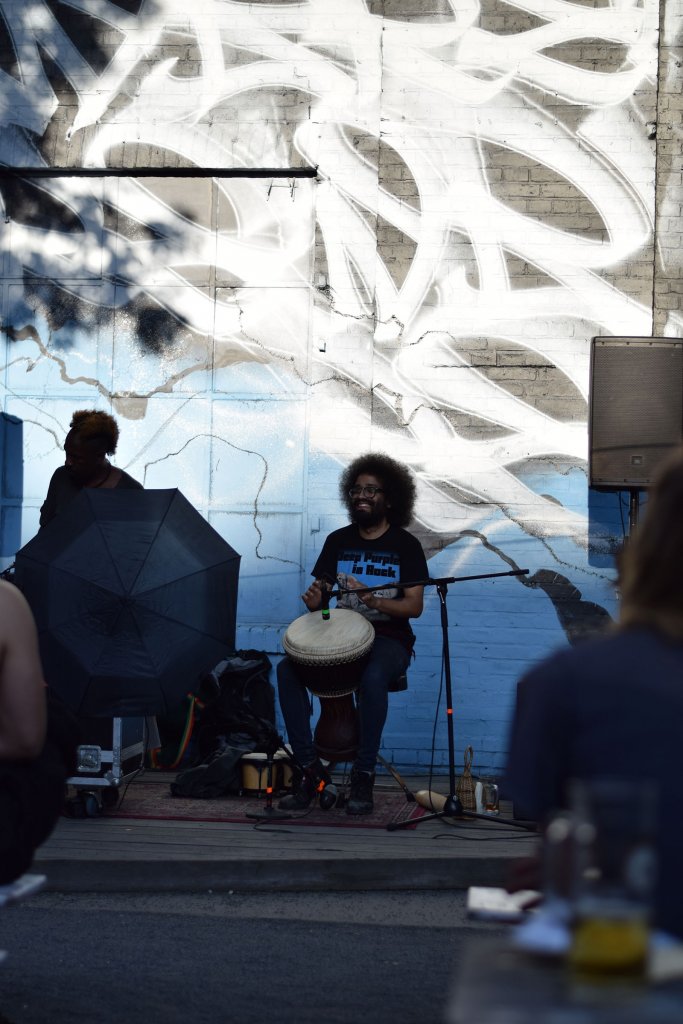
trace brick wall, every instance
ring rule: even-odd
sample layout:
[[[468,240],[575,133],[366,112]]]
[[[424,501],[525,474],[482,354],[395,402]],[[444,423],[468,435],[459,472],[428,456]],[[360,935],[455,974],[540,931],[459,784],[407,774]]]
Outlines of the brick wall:
[[[509,720],[519,673],[557,645],[576,641],[617,614],[612,554],[624,535],[623,499],[589,493],[586,482],[589,349],[594,335],[681,335],[681,43],[675,6],[621,9],[594,4],[514,6],[493,0],[456,11],[442,0],[294,5],[233,5],[197,0],[185,13],[166,1],[99,5],[96,19],[86,0],[33,3],[5,0],[0,21],[0,164],[60,172],[27,181],[1,175],[0,280],[4,332],[0,407],[22,427],[23,463],[3,470],[3,565],[13,544],[29,539],[73,409],[93,404],[114,411],[122,425],[118,463],[151,487],[178,486],[242,555],[237,643],[279,656],[282,632],[302,608],[299,597],[326,533],[345,522],[337,494],[338,472],[351,457],[369,448],[385,450],[410,464],[418,479],[418,531],[434,578],[528,570],[527,576],[454,583],[448,593],[458,767],[467,744],[475,748],[475,771],[495,775],[504,765]],[[444,765],[447,757],[438,597],[428,591],[407,693],[392,696],[383,752],[403,767]]]
[[[656,211],[655,232],[657,247],[654,288],[654,333],[680,338],[683,323],[681,310],[682,268],[681,245],[683,238],[683,171],[682,148],[683,102],[683,50],[680,19],[674,4],[665,4],[662,9],[660,23],[661,35],[656,123],[651,128],[656,131],[657,145]]]

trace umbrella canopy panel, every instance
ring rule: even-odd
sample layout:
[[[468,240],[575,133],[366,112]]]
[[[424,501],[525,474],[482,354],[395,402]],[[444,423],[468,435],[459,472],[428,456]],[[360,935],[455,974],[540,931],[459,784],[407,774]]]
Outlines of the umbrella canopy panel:
[[[77,713],[86,716],[163,714],[196,685],[198,677],[234,650],[238,580],[240,557],[177,490],[85,490],[16,555],[16,578],[35,615],[47,681]]]

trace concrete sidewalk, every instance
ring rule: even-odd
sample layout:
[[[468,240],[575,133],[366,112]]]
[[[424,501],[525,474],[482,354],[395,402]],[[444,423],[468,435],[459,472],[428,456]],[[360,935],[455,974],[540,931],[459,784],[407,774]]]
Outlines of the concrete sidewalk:
[[[185,892],[211,891],[262,892],[266,891],[459,890],[474,885],[502,885],[515,861],[532,853],[537,841],[533,834],[495,821],[435,818],[410,829],[391,831],[374,828],[305,826],[267,820],[244,824],[208,822],[105,818],[61,819],[50,838],[38,851],[32,869],[48,875],[48,889],[64,892]],[[426,778],[405,778],[410,792],[426,788]],[[438,779],[431,784],[435,792],[448,793],[448,779]],[[376,788],[389,789],[395,784],[382,777]],[[501,817],[512,811],[503,803]]]

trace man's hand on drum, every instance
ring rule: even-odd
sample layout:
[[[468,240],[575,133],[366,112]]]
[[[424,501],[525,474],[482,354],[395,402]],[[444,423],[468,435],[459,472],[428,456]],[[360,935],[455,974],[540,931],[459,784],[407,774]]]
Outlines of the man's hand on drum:
[[[301,596],[304,603],[309,611],[313,612],[319,610],[322,604],[322,587],[327,585],[320,580],[315,580]]]

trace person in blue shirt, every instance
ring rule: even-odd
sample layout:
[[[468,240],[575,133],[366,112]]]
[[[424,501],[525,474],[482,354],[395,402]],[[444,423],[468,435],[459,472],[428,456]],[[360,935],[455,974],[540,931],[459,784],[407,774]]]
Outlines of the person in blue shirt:
[[[601,637],[555,653],[525,675],[519,682],[502,794],[513,800],[515,815],[545,824],[555,812],[571,807],[570,790],[572,780],[620,779],[637,783],[651,781],[660,795],[656,844],[658,870],[655,900],[655,924],[683,939],[683,887],[680,883],[680,858],[683,847],[683,787],[679,783],[683,745],[683,452],[677,452],[663,468],[650,493],[643,520],[627,542],[618,564],[621,601],[619,624]]]

